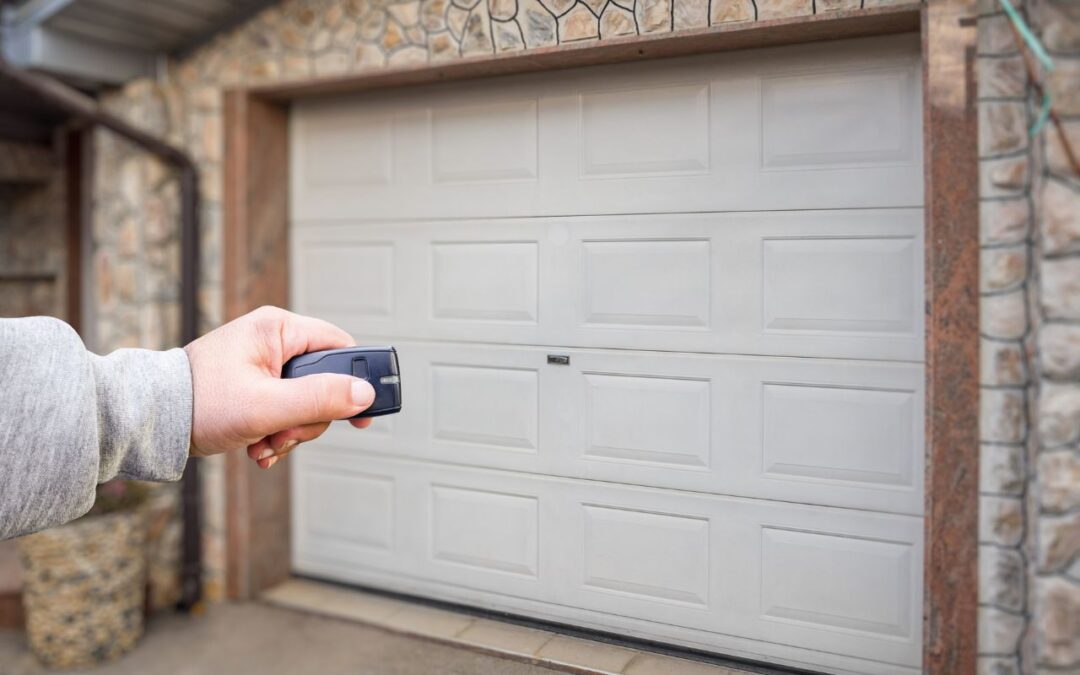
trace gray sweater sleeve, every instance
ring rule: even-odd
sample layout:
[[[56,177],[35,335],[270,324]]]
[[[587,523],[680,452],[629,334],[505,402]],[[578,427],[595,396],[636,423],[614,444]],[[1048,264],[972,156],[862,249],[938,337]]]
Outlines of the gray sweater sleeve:
[[[21,319],[0,319],[0,540],[67,522],[87,512],[95,500],[95,485],[115,477],[159,481],[178,480],[187,461],[192,419],[192,385],[190,367],[183,349],[160,352],[125,348],[103,357],[87,352],[77,334],[66,324],[56,319],[36,317]]]

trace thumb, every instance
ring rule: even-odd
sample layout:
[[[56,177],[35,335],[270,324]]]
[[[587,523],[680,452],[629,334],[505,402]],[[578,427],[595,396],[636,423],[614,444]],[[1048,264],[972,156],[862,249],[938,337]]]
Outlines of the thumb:
[[[267,381],[268,391],[263,402],[267,434],[281,430],[318,422],[327,422],[351,417],[368,408],[374,401],[375,393],[371,385],[365,380],[347,375],[323,373],[310,375],[292,379],[273,380]]]

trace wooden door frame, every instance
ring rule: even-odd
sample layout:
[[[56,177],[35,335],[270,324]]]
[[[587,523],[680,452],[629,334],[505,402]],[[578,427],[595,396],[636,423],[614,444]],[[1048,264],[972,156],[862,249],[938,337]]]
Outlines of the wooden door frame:
[[[263,304],[288,305],[288,103],[299,98],[531,72],[780,45],[921,31],[923,48],[926,302],[926,438],[923,669],[926,673],[954,675],[974,673],[976,661],[978,462],[978,185],[974,61],[975,45],[974,0],[930,0],[925,4],[834,12],[792,19],[740,23],[669,34],[590,42],[406,68],[390,68],[337,77],[228,90],[225,99],[225,316],[231,319]],[[272,471],[260,471],[240,452],[226,459],[227,593],[231,598],[247,598],[290,577],[289,462]]]

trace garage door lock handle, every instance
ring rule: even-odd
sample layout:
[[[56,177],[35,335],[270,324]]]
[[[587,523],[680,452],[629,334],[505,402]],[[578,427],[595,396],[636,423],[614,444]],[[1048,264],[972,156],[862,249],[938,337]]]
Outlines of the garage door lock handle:
[[[570,355],[549,354],[547,357],[547,363],[553,365],[570,365]]]

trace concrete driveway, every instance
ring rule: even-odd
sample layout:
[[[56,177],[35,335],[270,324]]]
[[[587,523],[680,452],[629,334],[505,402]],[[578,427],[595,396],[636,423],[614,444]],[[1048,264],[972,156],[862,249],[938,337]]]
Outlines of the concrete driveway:
[[[198,675],[224,673],[266,675],[304,673],[348,673],[352,675],[486,675],[540,675],[555,672],[549,669],[418,638],[399,635],[352,622],[320,617],[258,603],[232,604],[213,604],[207,613],[199,618],[169,613],[154,617],[140,646],[117,662],[81,673],[120,675]],[[0,675],[25,675],[47,672],[32,658],[22,633],[0,630]]]

